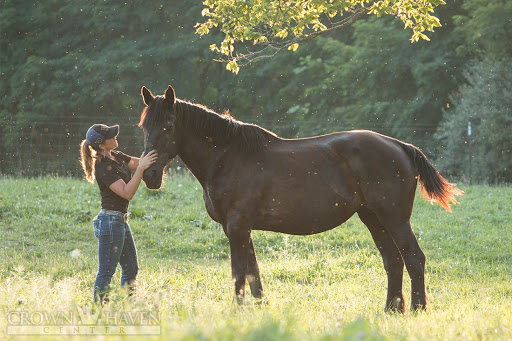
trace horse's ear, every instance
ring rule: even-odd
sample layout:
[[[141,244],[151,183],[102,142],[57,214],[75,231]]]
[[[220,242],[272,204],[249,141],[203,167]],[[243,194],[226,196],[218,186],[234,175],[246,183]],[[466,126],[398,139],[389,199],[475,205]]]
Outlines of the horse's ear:
[[[165,93],[164,97],[166,101],[170,101],[174,104],[176,101],[175,92],[173,88],[169,85]]]
[[[147,106],[151,105],[150,104],[154,99],[154,97],[150,90],[143,86],[141,90],[141,95],[142,93],[143,100],[146,105]]]

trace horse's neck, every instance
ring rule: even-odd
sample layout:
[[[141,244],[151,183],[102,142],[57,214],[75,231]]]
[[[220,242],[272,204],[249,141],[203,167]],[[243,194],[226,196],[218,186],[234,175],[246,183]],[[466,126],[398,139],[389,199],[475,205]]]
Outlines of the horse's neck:
[[[187,167],[194,175],[200,183],[204,186],[206,181],[207,175],[209,170],[216,162],[219,158],[220,154],[224,152],[224,148],[218,147],[217,149],[213,144],[208,142],[206,138],[202,138],[193,133],[184,132],[181,139],[181,146],[179,154],[180,157]]]

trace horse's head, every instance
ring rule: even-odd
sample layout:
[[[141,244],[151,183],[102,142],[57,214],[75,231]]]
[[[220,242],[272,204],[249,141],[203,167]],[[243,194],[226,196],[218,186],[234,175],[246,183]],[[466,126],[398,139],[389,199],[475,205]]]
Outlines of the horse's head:
[[[176,117],[175,105],[176,101],[175,93],[173,88],[170,85],[163,96],[154,96],[146,87],[142,87],[141,93],[146,106],[141,115],[141,120],[138,126],[142,126],[144,133],[144,153],[146,154],[155,149],[158,154],[157,161],[144,171],[143,179],[149,189],[157,189],[161,187],[164,168],[169,160],[175,157],[178,153],[178,138],[175,133]]]

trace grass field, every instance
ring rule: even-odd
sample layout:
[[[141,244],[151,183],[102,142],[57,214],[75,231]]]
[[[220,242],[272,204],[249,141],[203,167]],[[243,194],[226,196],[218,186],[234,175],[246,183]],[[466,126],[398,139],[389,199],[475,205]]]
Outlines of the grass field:
[[[365,226],[355,216],[338,228],[319,235],[300,237],[254,230],[253,235],[268,304],[260,306],[248,298],[245,305],[239,306],[233,301],[228,241],[220,227],[207,216],[202,200],[202,189],[192,176],[185,174],[172,174],[161,191],[149,191],[142,185],[131,204],[131,226],[138,249],[140,270],[136,297],[129,299],[119,287],[121,269],[114,275],[112,302],[102,310],[92,305],[92,289],[97,269],[97,242],[92,229],[92,219],[99,209],[98,187],[79,179],[46,177],[34,179],[0,178],[0,339],[56,339],[57,335],[11,335],[12,327],[19,327],[23,315],[33,326],[45,316],[60,312],[69,318],[79,316],[82,323],[103,326],[109,317],[132,316],[138,312],[158,317],[149,321],[136,320],[135,333],[150,324],[160,328],[157,335],[108,335],[105,331],[96,337],[101,339],[210,340],[512,340],[512,187],[460,186],[466,192],[452,214],[417,197],[412,220],[414,230],[427,257],[426,283],[431,302],[430,310],[422,313],[388,314],[383,312],[386,290],[386,278],[381,259]],[[406,297],[410,297],[409,277],[405,276]],[[92,338],[82,332],[72,339]]]

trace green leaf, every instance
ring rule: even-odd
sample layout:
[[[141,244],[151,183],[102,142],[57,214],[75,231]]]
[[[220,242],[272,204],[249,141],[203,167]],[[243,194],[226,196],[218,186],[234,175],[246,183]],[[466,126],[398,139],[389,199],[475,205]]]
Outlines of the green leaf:
[[[288,50],[295,51],[298,49],[299,46],[300,45],[296,43],[291,45],[288,47]]]

